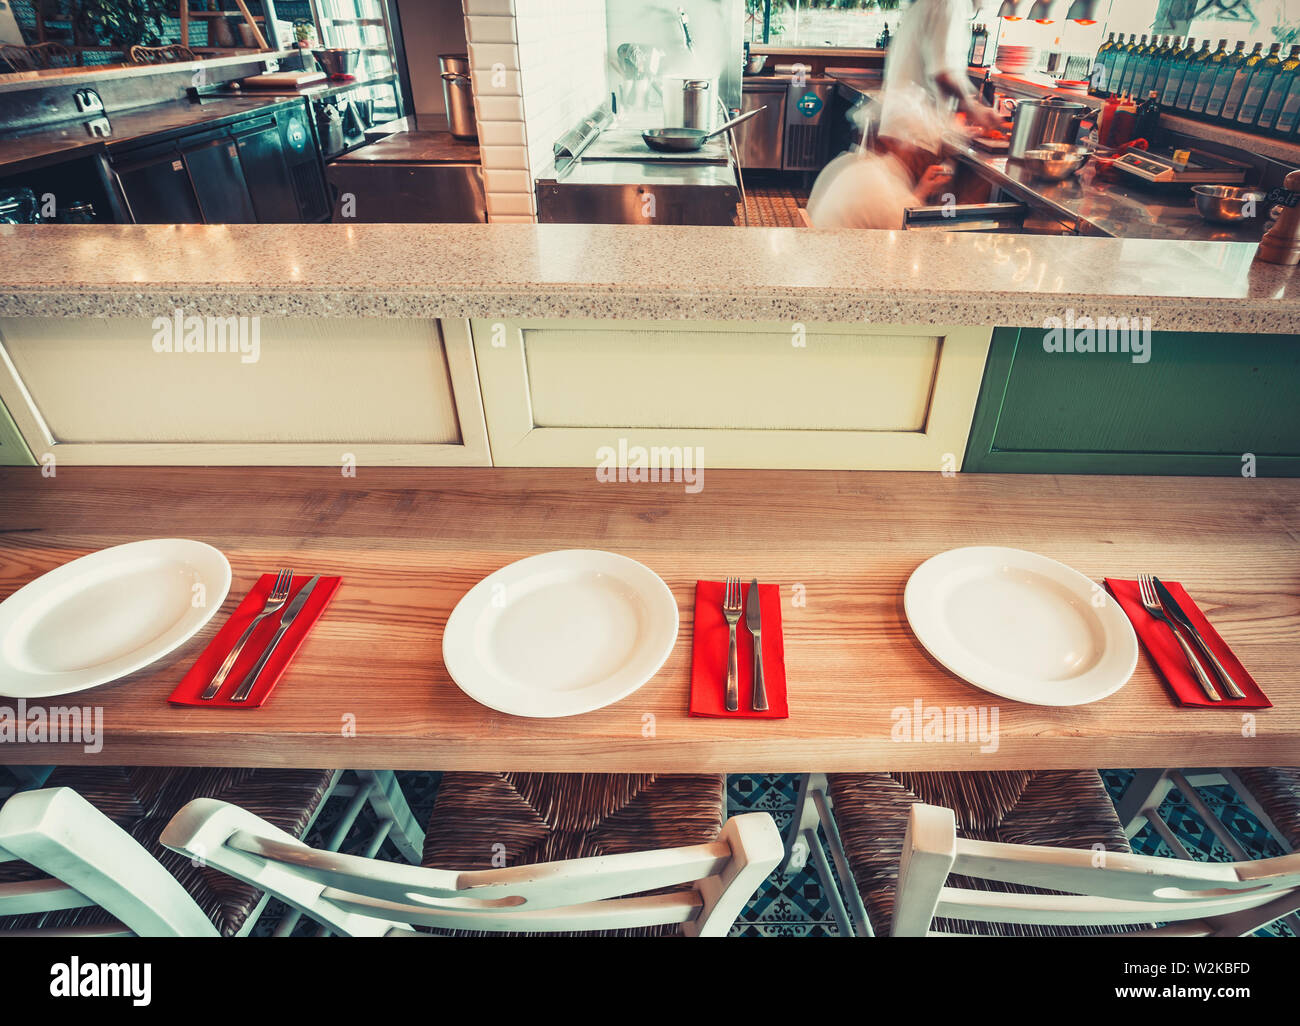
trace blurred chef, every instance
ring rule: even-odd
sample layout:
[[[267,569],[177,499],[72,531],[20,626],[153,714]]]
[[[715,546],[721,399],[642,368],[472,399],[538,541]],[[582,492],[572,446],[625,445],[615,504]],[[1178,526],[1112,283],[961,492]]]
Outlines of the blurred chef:
[[[808,216],[814,227],[902,228],[905,208],[930,202],[952,176],[938,163],[944,134],[956,128],[952,108],[964,112],[971,123],[981,127],[997,127],[1001,122],[993,110],[981,103],[967,73],[966,62],[971,21],[979,0],[915,0],[902,18],[887,56],[877,138],[877,153],[851,152],[835,157],[819,175],[808,204]]]

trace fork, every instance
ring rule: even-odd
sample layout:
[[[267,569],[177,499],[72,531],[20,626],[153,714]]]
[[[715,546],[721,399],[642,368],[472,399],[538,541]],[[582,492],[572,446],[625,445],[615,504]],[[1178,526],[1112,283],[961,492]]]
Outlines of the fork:
[[[247,627],[206,688],[200,696],[201,700],[210,700],[215,697],[234,665],[243,648],[260,622],[268,616],[280,610],[287,600],[293,575],[290,569],[282,569],[278,573],[271,592],[262,610]]]
[[[1162,621],[1168,626],[1181,647],[1188,662],[1208,698],[1213,701],[1223,700],[1208,675],[1188,643],[1160,604],[1154,585],[1153,574],[1138,574],[1138,582],[1141,601],[1147,612],[1156,619]]]
[[[737,629],[737,625],[742,609],[740,578],[727,577],[722,611],[729,628],[729,645],[725,705],[727,711],[738,711]]]

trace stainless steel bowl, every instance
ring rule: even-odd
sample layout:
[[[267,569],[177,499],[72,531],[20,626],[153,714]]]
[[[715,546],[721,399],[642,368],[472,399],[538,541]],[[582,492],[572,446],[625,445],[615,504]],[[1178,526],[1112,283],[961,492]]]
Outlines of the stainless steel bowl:
[[[1236,223],[1258,219],[1263,215],[1267,194],[1262,190],[1220,185],[1200,185],[1192,188],[1196,208],[1204,220],[1214,223]]]
[[[359,62],[360,50],[355,48],[321,48],[312,50],[313,55],[319,63],[323,71],[331,78],[335,78],[352,74]]]
[[[1051,181],[1061,181],[1077,173],[1092,155],[1087,148],[1071,144],[1053,143],[1026,152],[1019,160],[1036,176]]]

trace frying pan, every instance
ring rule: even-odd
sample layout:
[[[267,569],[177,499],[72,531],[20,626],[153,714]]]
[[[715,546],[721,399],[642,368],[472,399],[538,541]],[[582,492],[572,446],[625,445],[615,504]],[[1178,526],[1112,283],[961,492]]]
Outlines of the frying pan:
[[[707,140],[752,117],[766,109],[766,105],[744,113],[709,133],[700,129],[680,128],[665,128],[649,130],[642,133],[644,141],[652,149],[663,152],[686,152],[699,150]]]

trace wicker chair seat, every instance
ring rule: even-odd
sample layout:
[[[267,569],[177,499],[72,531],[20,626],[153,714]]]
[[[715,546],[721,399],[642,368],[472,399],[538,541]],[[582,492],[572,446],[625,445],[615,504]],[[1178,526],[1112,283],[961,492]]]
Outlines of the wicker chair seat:
[[[474,870],[677,847],[714,841],[725,819],[724,778],[720,775],[478,773],[459,772],[442,775],[426,835],[423,864],[430,868]],[[620,935],[658,936],[678,934],[678,927],[671,925],[616,932]],[[476,932],[432,930],[441,934],[484,935]]]
[[[834,814],[856,884],[878,935],[887,935],[892,924],[898,868],[911,806],[919,802],[953,809],[961,837],[1007,843],[1088,849],[1099,844],[1112,854],[1131,850],[1112,803],[1098,774],[1092,771],[1011,771],[959,773],[841,774],[827,776]],[[1014,936],[1115,933],[1114,929],[1003,924],[936,918],[931,927],[933,932]],[[948,885],[978,890],[1029,893],[1035,889],[953,875]]]
[[[237,934],[261,898],[261,891],[216,871],[193,865],[189,859],[162,846],[157,838],[178,809],[197,797],[213,797],[248,810],[301,839],[331,785],[334,770],[229,769],[183,769],[140,767],[62,767],[53,772],[46,787],[70,787],[141,843],[186,889],[224,936]],[[81,928],[114,922],[102,908],[89,907],[45,914],[0,917],[0,932],[53,927]],[[0,884],[43,879],[45,874],[21,861],[0,862]]]
[[[1233,771],[1254,796],[1294,851],[1300,851],[1300,768],[1290,767],[1275,768],[1240,768]]]

